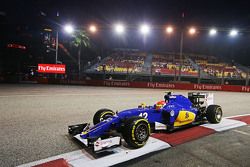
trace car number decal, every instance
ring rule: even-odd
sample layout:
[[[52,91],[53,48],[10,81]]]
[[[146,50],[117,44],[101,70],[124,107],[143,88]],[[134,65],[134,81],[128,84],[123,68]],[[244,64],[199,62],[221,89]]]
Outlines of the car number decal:
[[[142,117],[147,118],[148,117],[148,113],[146,112],[142,113],[140,113],[139,116]]]

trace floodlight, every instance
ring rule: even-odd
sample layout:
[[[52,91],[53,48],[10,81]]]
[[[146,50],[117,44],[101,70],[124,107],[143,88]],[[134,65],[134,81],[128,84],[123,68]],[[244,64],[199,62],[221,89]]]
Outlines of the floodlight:
[[[146,24],[144,24],[140,26],[140,32],[144,35],[146,35],[150,33],[150,26]]]
[[[64,26],[64,30],[65,32],[70,34],[74,32],[74,27],[70,24],[68,24]]]
[[[210,36],[215,36],[217,34],[217,30],[213,28],[213,29],[210,30],[209,33]]]
[[[90,25],[89,27],[89,31],[92,33],[96,33],[97,31],[97,27],[94,25]]]
[[[229,34],[231,37],[234,37],[238,35],[238,31],[236,29],[232,29]]]
[[[168,34],[172,34],[173,32],[173,27],[172,26],[168,26],[167,28],[166,26],[166,33]]]
[[[189,29],[189,33],[190,35],[194,35],[196,33],[196,29],[193,27]]]
[[[125,26],[123,24],[119,23],[118,23],[114,25],[114,29],[117,34],[123,34],[125,31]]]

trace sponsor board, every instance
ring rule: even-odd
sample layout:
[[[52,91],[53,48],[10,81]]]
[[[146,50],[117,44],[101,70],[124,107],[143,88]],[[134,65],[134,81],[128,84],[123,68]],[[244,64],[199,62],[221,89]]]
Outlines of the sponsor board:
[[[147,85],[147,87],[152,88],[164,88],[171,89],[175,89],[176,85],[175,87],[175,84],[167,83],[162,83],[152,82],[148,82]]]
[[[65,64],[38,64],[38,72],[41,73],[46,73],[61,74],[65,74],[66,69]]]
[[[194,90],[219,91],[223,91],[242,92],[250,92],[250,86],[229,85],[221,85],[201,84],[181,83],[170,83],[150,82],[137,82],[121,81],[111,80],[113,81],[105,80],[85,80],[83,81],[67,81],[67,83],[72,84],[78,84],[92,86],[99,86],[118,87],[123,87],[140,88],[144,88],[163,89],[171,89],[190,90]],[[66,83],[62,80],[60,80],[61,83]],[[38,83],[42,83],[39,81],[38,79]]]
[[[130,87],[130,82],[124,81],[104,81],[104,86],[110,86],[125,87]]]
[[[213,85],[199,84],[194,84],[193,87],[193,89],[198,90],[223,90],[222,85]]]
[[[250,92],[250,87],[248,86],[242,86],[241,89],[242,92]]]

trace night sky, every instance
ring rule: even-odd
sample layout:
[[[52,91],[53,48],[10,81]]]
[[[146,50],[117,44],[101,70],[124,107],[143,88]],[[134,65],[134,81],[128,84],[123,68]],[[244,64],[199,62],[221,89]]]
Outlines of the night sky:
[[[199,30],[198,34],[194,37],[184,36],[184,52],[190,52],[211,55],[215,55],[227,59],[234,59],[239,62],[246,65],[250,65],[249,57],[250,50],[249,46],[250,38],[250,4],[247,0],[230,1],[222,0],[218,1],[184,0],[177,0],[173,1],[163,0],[123,0],[125,1],[117,0],[73,0],[69,1],[57,0],[31,0],[21,1],[16,0],[12,1],[8,1],[1,5],[0,10],[0,23],[9,29],[1,28],[1,36],[5,38],[10,37],[4,31],[10,32],[10,27],[18,24],[23,25],[27,25],[33,33],[41,28],[42,26],[49,25],[53,27],[57,22],[61,25],[69,22],[80,28],[86,27],[92,23],[98,24],[100,31],[96,35],[91,37],[98,47],[114,48],[118,47],[129,48],[133,48],[151,51],[170,51],[179,52],[179,45],[180,33],[178,29],[182,25],[186,27],[192,26],[205,28],[216,27],[223,29],[239,28],[241,34],[235,39],[228,38],[227,31],[219,32],[218,36],[212,39],[207,35],[207,31]],[[125,36],[121,38],[118,37],[112,32],[111,25],[118,21],[130,26]],[[138,25],[142,23],[148,23],[154,27],[151,33],[144,42],[137,29]],[[174,35],[169,37],[164,34],[163,28],[170,23],[177,28]],[[60,14],[59,19],[55,22],[57,11]],[[184,24],[181,16],[184,11],[185,15]],[[12,39],[15,38],[12,33]]]

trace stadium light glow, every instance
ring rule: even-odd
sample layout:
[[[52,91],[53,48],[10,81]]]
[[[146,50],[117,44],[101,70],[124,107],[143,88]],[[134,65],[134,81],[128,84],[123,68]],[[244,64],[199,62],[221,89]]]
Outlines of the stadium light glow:
[[[229,36],[234,37],[238,35],[238,31],[234,29],[232,29],[229,34]]]
[[[196,33],[196,29],[193,27],[189,29],[189,33],[190,35],[194,35]]]
[[[140,26],[140,32],[144,35],[146,35],[150,33],[150,26],[146,24],[144,24]]]
[[[217,30],[213,28],[213,29],[210,30],[209,33],[210,36],[215,36],[217,34]]]
[[[97,31],[97,27],[94,25],[90,25],[89,27],[89,31],[92,33],[96,33]]]
[[[168,26],[167,28],[166,26],[166,33],[168,34],[172,34],[173,32],[173,27],[172,26]]]
[[[125,26],[123,24],[119,23],[118,23],[114,25],[114,29],[117,34],[123,34],[125,31]]]
[[[74,27],[70,24],[68,24],[64,26],[64,30],[65,32],[70,34],[74,32]]]

